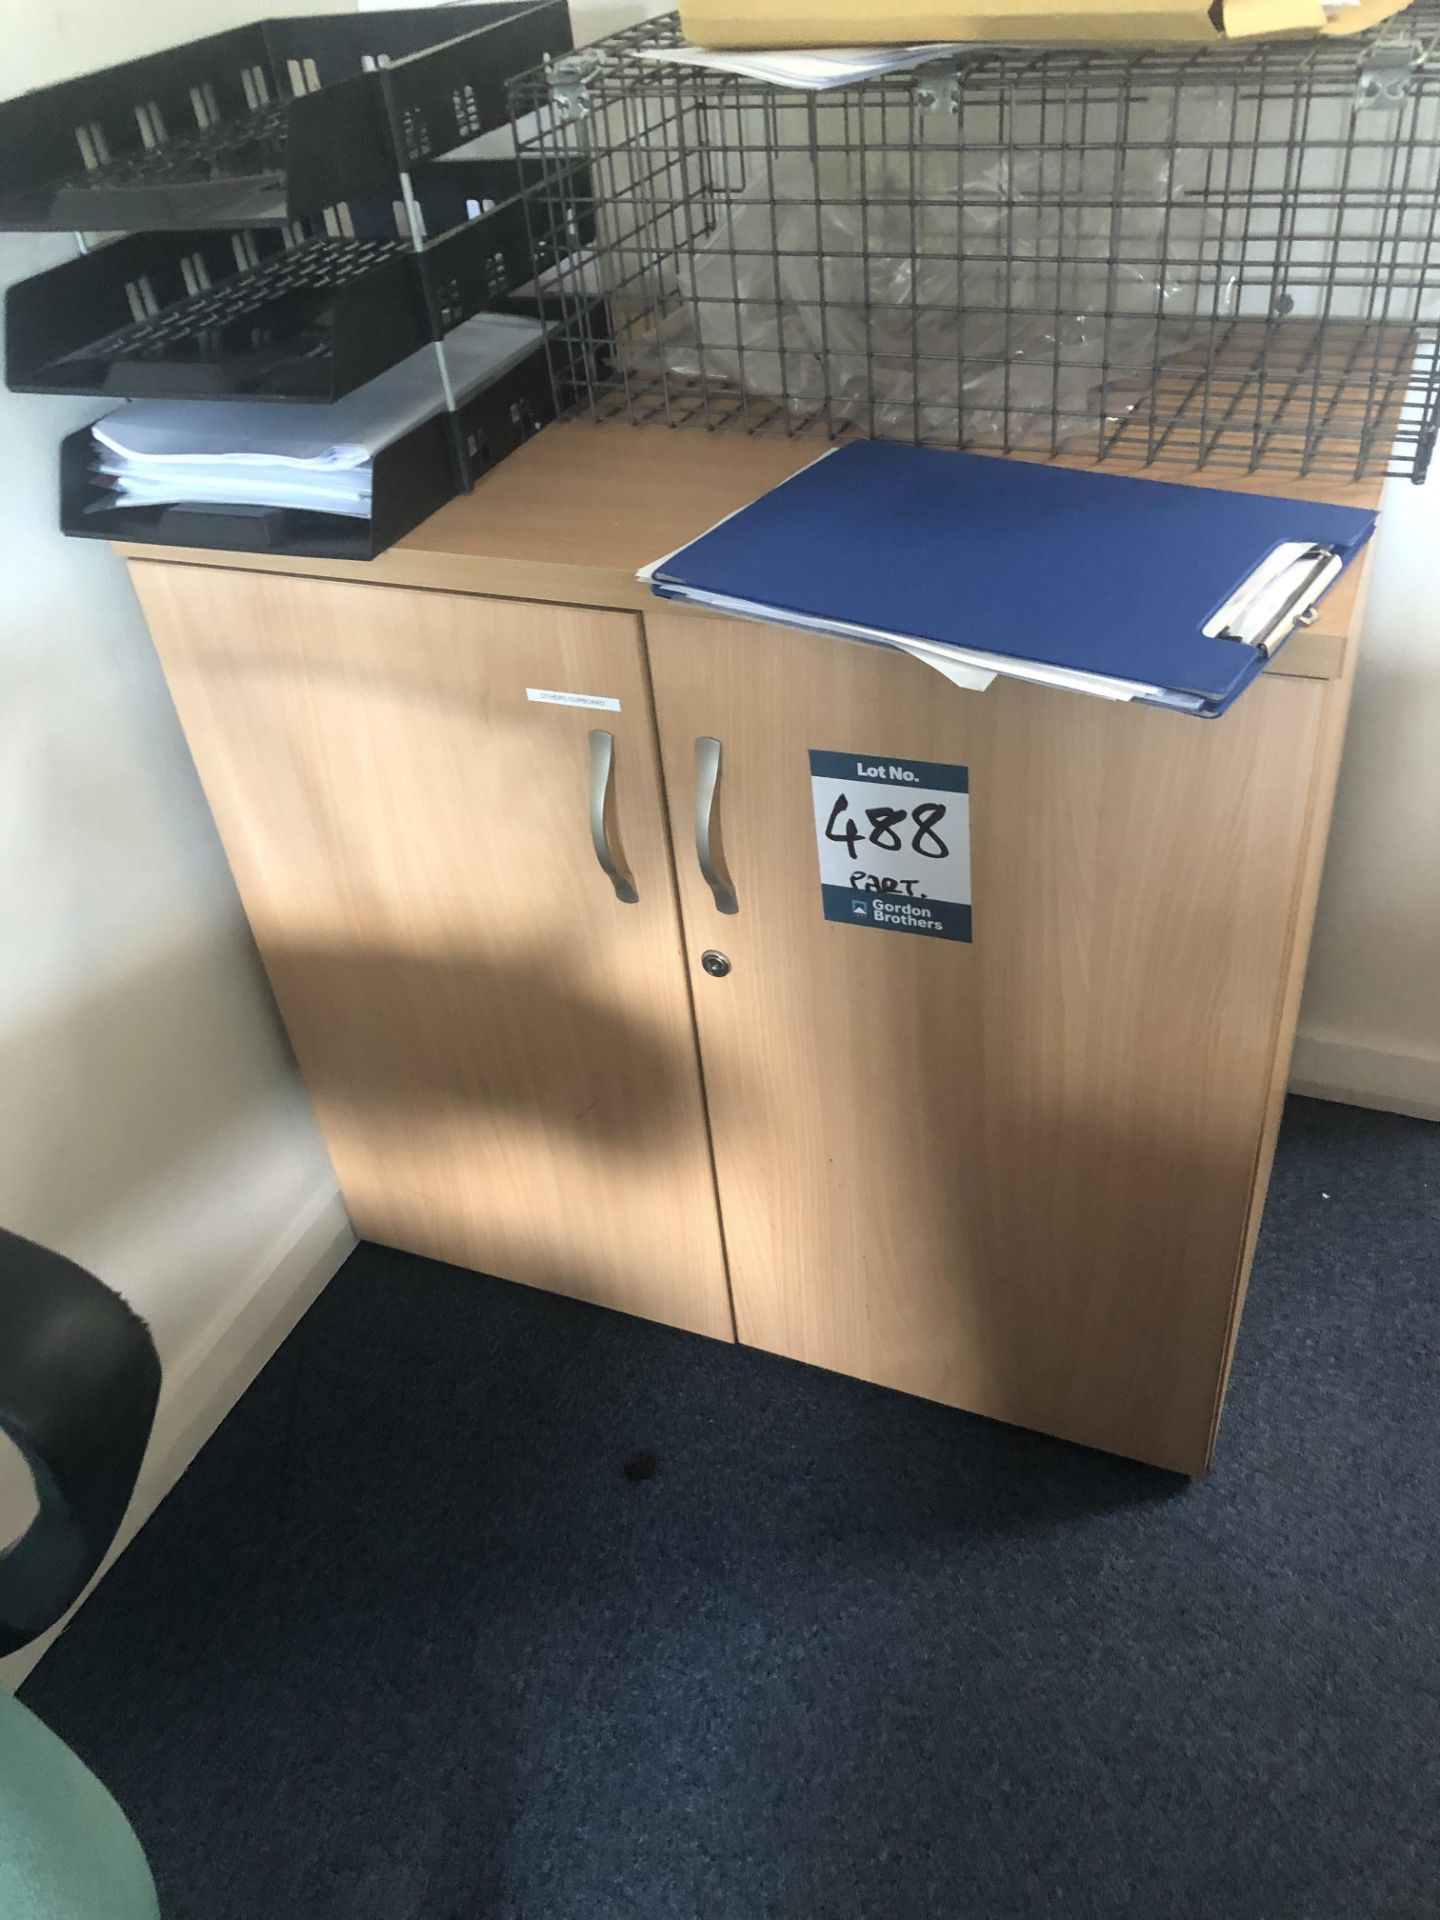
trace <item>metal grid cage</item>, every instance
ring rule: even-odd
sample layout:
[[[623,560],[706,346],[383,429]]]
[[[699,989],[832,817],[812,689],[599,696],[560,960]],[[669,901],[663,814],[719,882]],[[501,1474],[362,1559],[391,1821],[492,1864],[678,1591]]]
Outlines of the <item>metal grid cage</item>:
[[[682,41],[676,16],[648,23],[521,77],[510,89],[520,154],[539,164],[528,206],[536,246],[553,248],[566,412],[612,419],[836,437],[849,433],[1124,464],[1272,471],[1346,481],[1388,473],[1424,478],[1440,409],[1440,0],[1418,0],[1380,32],[1348,38],[1145,51],[992,49],[811,95],[651,58]],[[609,307],[608,338],[595,335],[596,295]]]

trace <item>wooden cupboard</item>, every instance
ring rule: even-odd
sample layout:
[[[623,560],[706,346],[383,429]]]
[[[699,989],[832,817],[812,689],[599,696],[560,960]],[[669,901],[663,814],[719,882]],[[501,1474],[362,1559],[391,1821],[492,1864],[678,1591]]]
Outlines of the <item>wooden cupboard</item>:
[[[661,608],[632,574],[800,463],[794,447],[651,431],[555,428],[374,566],[133,552],[131,571],[357,1229],[369,1236],[1192,1473],[1209,1464],[1279,1113],[1352,667],[1353,585],[1225,717],[1212,723],[1011,682],[965,693],[906,656]],[[822,917],[808,755],[816,751],[958,764],[968,770],[974,938],[942,941]]]

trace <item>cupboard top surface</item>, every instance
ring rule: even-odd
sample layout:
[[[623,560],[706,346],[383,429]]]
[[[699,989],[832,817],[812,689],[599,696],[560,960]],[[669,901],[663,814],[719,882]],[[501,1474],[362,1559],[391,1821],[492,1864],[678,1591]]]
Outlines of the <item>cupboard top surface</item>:
[[[136,558],[299,574],[644,611],[656,603],[635,572],[782,481],[824,450],[815,443],[569,422],[550,427],[373,562],[355,562],[122,545],[118,550]],[[1325,600],[1314,625],[1288,642],[1269,671],[1325,679],[1339,673],[1364,569],[1355,567]],[[1148,468],[1154,478],[1375,507],[1383,484],[1374,480],[1345,485]]]

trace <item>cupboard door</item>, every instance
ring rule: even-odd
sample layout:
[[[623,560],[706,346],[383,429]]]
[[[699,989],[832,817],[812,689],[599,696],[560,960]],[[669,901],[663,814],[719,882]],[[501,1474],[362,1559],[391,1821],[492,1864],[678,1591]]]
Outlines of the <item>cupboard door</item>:
[[[483,600],[461,595],[138,561],[131,570],[252,926],[359,1234],[724,1339],[733,1337],[639,627],[631,615]],[[608,802],[592,838],[592,793],[607,771],[591,734],[611,739]],[[622,901],[598,858],[608,843],[639,897]],[[594,710],[528,699],[527,689],[600,697]]]
[[[1004,681],[966,693],[904,655],[736,621],[656,611],[647,629],[738,1334],[742,1341],[1002,1419],[1194,1473],[1207,1464],[1224,1379],[1293,948],[1327,685],[1267,675],[1215,723]],[[960,841],[957,774],[967,770],[973,915],[970,939],[899,930],[913,911],[893,895],[890,924],[823,918],[811,754],[842,771],[928,761],[955,801],[937,832]],[[825,787],[817,825],[859,875],[873,866],[871,833],[912,846],[925,823],[873,824],[858,780],[832,821],[841,787]],[[715,820],[739,911],[721,913],[696,857],[696,739],[722,743]],[[700,962],[712,947],[732,963],[716,978]],[[917,854],[910,875],[924,891],[930,866]],[[905,792],[868,789],[903,810]]]

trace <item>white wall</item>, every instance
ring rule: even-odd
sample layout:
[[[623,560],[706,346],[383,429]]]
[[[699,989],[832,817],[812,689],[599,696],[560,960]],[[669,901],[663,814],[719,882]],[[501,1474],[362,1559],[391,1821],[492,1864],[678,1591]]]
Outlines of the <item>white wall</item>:
[[[294,6],[258,7],[241,0],[134,0],[128,5],[105,4],[105,0],[54,0],[46,9],[10,8],[6,24],[6,65],[3,92],[6,97],[161,48],[172,43],[276,13],[301,10]]]
[[[352,1243],[331,1170],[274,1014],[230,879],[123,566],[99,543],[63,539],[56,530],[55,477],[59,438],[101,405],[0,394],[0,877],[5,935],[0,945],[0,1222],[77,1258],[127,1297],[152,1327],[165,1369],[165,1394],[135,1513],[147,1513]],[[68,0],[56,9],[9,10],[3,89],[8,93],[279,9],[240,0],[147,0],[144,6]],[[6,283],[73,253],[73,243],[53,236],[0,236],[0,282]],[[0,1543],[13,1534],[18,1496],[0,1461]]]
[[[1382,514],[1356,687],[1292,1076],[1295,1089],[1440,1118],[1440,589],[1440,474],[1440,468],[1422,489],[1400,480],[1389,485]]]
[[[576,41],[581,43],[596,39],[642,20],[672,11],[678,0],[570,0],[570,13]]]

